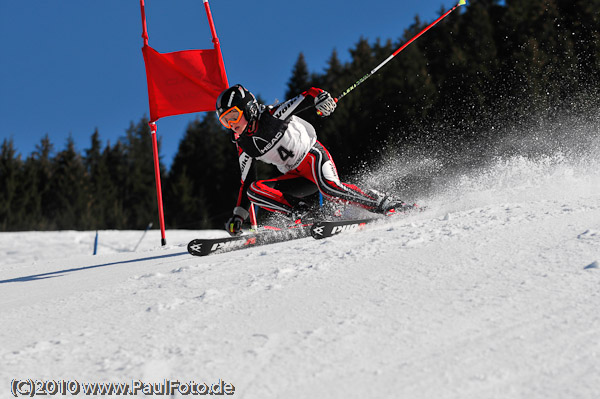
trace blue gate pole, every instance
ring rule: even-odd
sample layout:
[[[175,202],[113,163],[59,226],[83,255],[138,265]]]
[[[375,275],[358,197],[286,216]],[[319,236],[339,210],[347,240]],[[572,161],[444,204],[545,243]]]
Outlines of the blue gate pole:
[[[98,238],[98,231],[96,231],[94,243],[94,246],[93,255],[96,255],[97,254]]]

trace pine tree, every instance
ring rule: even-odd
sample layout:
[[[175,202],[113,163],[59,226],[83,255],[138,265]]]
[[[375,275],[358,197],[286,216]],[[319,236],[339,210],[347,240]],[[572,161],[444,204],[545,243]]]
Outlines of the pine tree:
[[[364,166],[360,163],[374,155],[371,153],[372,147],[368,144],[369,136],[374,128],[370,121],[372,108],[377,105],[377,100],[372,101],[368,94],[377,88],[369,87],[370,82],[361,85],[354,89],[350,94],[343,98],[344,106],[351,116],[344,130],[344,143],[357,143],[361,145],[345,146],[341,152],[335,154],[335,158],[338,169],[350,173],[358,172],[358,168]],[[349,87],[368,72],[376,65],[371,47],[366,39],[361,37],[354,48],[350,50],[352,58],[348,68],[344,86]]]
[[[89,200],[87,186],[87,179],[83,162],[81,156],[75,149],[74,140],[70,136],[67,141],[67,145],[65,149],[57,154],[53,162],[54,166],[51,183],[54,191],[49,209],[48,215],[56,229],[85,229],[89,224],[89,217],[88,206]]]
[[[519,102],[512,104],[524,114],[529,114],[549,109],[551,105],[563,98],[572,86],[571,71],[573,64],[573,44],[564,31],[556,28],[564,23],[555,0],[509,0],[501,24],[504,38],[503,66],[505,78],[510,80],[510,97]]]
[[[5,231],[13,228],[18,225],[18,206],[20,203],[18,196],[18,187],[20,176],[21,163],[20,156],[17,156],[13,140],[4,139],[0,151],[0,230]]]
[[[30,155],[24,163],[23,168],[22,176],[20,180],[18,195],[25,213],[19,218],[20,222],[14,228],[21,230],[34,230],[39,229],[44,222],[44,217],[42,210],[41,196],[38,190],[40,186],[39,180],[40,176],[40,172],[38,168],[38,163],[33,155]]]
[[[393,147],[401,147],[410,143],[424,143],[428,139],[421,133],[429,123],[429,112],[438,99],[438,90],[429,71],[429,63],[422,48],[422,42],[417,41],[408,47],[382,70],[385,80],[381,94],[383,98],[381,108],[385,111],[380,120],[376,122],[378,129],[387,129],[389,133],[389,140],[393,143]],[[398,42],[394,44],[393,48],[399,48],[423,29],[426,25],[416,16],[413,24],[406,30]]]
[[[298,95],[314,86],[318,87],[321,86],[321,77],[316,74],[310,74],[303,53],[300,53],[292,71],[292,75],[287,85],[288,88],[285,95],[286,100]],[[294,114],[304,119],[315,126],[318,132],[320,130],[322,121],[320,119],[317,115],[314,108],[311,107],[304,110],[297,110]],[[261,169],[268,169],[262,167],[261,165]]]
[[[292,75],[287,85],[287,90],[285,94],[286,100],[291,98],[296,95],[309,88],[310,80],[310,76],[307,64],[304,57],[303,53],[300,53],[292,71]]]
[[[496,79],[500,70],[494,25],[492,19],[495,7],[492,1],[482,0],[472,2],[463,14],[449,21],[444,27],[451,36],[451,40],[439,55],[445,54],[446,62],[446,75],[439,100],[440,109],[445,109],[446,113],[442,114],[445,121],[450,121],[444,135],[446,141],[460,142],[464,146],[470,143],[487,141],[486,134],[494,123],[494,118],[496,106],[496,101],[502,94],[497,91],[498,83]]]
[[[240,173],[235,145],[231,142],[229,133],[221,125],[213,113],[209,113],[200,121],[195,121],[189,124],[185,135],[180,144],[169,173],[168,181],[166,190],[168,199],[165,209],[168,220],[175,226],[181,228],[221,228],[226,218],[230,215],[235,203],[239,189]]]
[[[107,189],[102,191],[105,214],[103,222],[103,228],[114,229],[121,229],[130,228],[128,220],[129,213],[126,207],[128,193],[130,191],[127,185],[129,168],[125,146],[121,141],[117,141],[112,147],[109,142],[102,154],[102,164],[107,170],[108,177],[110,184],[106,183]]]
[[[117,189],[110,175],[106,154],[109,149],[102,151],[102,145],[99,136],[98,130],[95,130],[91,138],[91,147],[85,150],[84,164],[89,180],[89,201],[90,220],[88,228],[95,230],[103,228],[114,227],[108,225],[108,212],[117,200]]]
[[[52,214],[51,210],[53,205],[54,197],[54,193],[51,180],[53,175],[54,170],[52,158],[54,151],[54,146],[51,142],[47,133],[41,140],[32,154],[32,157],[28,161],[28,165],[31,169],[31,173],[37,177],[33,181],[37,185],[36,190],[38,197],[40,209],[40,215],[35,228],[41,230],[46,230],[57,229],[51,216]]]
[[[136,126],[132,123],[126,132],[126,136],[123,141],[125,153],[125,160],[127,167],[124,178],[124,182],[126,189],[123,205],[127,213],[127,227],[133,229],[143,229],[150,223],[158,225],[154,164],[151,134],[147,119],[143,118]],[[165,173],[161,165],[161,182]],[[160,154],[160,140],[157,141],[158,149]]]
[[[588,98],[593,100],[600,98],[600,31],[598,28],[600,25],[600,0],[558,0],[559,13],[564,16],[564,23],[559,27],[565,34],[573,39],[573,48],[576,65],[571,72],[575,75],[578,82],[579,90],[590,92],[591,96]]]
[[[345,141],[345,131],[348,118],[350,116],[346,101],[342,101],[338,102],[335,112],[323,122],[317,132],[319,140],[334,154],[341,153],[346,146]],[[343,86],[344,77],[346,76],[346,68],[340,61],[336,50],[333,51],[327,63],[328,64],[324,76],[321,78],[323,83],[319,87],[329,92],[334,97],[339,96],[346,87]]]

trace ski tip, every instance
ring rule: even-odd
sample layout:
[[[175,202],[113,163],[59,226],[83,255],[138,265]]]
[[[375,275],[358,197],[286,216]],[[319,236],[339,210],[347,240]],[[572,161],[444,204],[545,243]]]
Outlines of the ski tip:
[[[202,250],[202,241],[197,239],[194,239],[188,243],[187,248],[189,254],[195,256],[204,256],[208,254],[203,251]]]
[[[458,4],[460,6],[465,5],[467,4],[466,0],[460,0]]]
[[[313,224],[310,230],[310,232],[311,236],[315,239],[322,239],[327,237],[324,233],[324,229],[325,223],[323,222],[318,222],[314,224]]]

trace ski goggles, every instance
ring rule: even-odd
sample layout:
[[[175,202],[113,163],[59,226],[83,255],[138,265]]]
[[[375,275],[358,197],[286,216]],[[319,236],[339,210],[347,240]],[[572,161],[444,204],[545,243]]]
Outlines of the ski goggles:
[[[222,125],[228,129],[232,129],[233,125],[237,123],[241,120],[243,113],[236,105],[226,111],[220,115],[219,120],[222,124]]]

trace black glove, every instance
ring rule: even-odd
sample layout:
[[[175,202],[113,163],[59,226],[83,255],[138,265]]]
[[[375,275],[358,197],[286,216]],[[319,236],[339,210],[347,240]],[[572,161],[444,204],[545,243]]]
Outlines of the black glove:
[[[242,232],[242,225],[244,220],[241,216],[237,215],[233,215],[227,222],[225,226],[228,233],[232,236],[236,236],[241,234]]]
[[[315,99],[315,106],[318,115],[323,117],[331,115],[334,111],[337,105],[335,99],[331,97],[330,93],[324,91],[318,95]]]
[[[248,211],[241,207],[235,207],[232,216],[226,223],[225,228],[231,236],[236,236],[242,234],[242,226],[244,221],[249,215]]]

